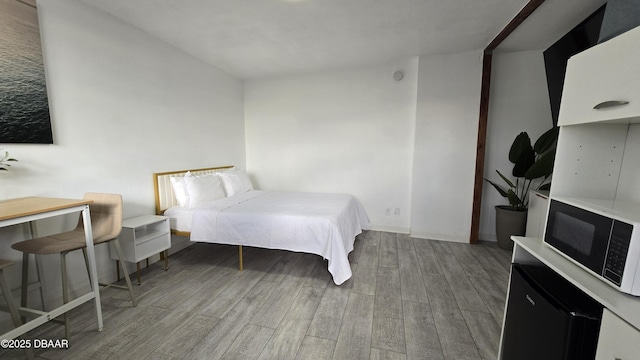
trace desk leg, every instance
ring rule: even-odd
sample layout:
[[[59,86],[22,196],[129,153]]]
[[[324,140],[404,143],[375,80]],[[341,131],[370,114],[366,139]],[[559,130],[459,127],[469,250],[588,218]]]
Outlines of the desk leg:
[[[87,255],[88,255],[91,282],[92,290],[94,294],[94,298],[96,311],[98,331],[101,331],[103,327],[103,323],[101,307],[100,296],[95,256],[95,252],[93,240],[93,236],[91,226],[90,210],[89,205],[86,205],[82,212],[85,234]]]

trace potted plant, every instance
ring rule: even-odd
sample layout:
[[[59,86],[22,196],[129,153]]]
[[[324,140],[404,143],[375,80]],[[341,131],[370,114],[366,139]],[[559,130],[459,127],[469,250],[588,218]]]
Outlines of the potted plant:
[[[559,129],[554,127],[540,136],[532,147],[529,135],[525,132],[521,132],[515,139],[509,151],[509,159],[514,165],[512,171],[514,182],[497,170],[496,171],[506,185],[500,185],[493,181],[486,179],[502,196],[508,199],[509,205],[496,205],[496,235],[499,246],[506,249],[511,249],[514,243],[510,240],[511,235],[525,235],[527,212],[529,199],[528,195],[530,190],[544,190],[550,187],[550,178],[552,174],[555,157],[555,152]]]
[[[14,162],[18,160],[17,159],[11,158],[10,159],[8,151],[4,150],[4,155],[1,155],[0,160],[0,171],[5,171],[9,170],[6,168],[12,166],[8,163],[10,162]],[[2,150],[1,148],[0,151]]]

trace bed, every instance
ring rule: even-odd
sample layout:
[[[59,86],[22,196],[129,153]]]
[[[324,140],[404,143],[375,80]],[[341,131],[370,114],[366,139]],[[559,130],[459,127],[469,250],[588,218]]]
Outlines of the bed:
[[[352,276],[348,255],[353,249],[355,237],[369,227],[369,220],[360,202],[352,195],[255,190],[246,173],[231,166],[154,173],[154,186],[156,201],[156,214],[169,216],[172,232],[177,235],[188,236],[192,242],[204,242],[221,244],[238,245],[240,271],[243,267],[242,247],[246,246],[309,253],[320,255],[328,261],[328,269],[336,285],[342,284]]]

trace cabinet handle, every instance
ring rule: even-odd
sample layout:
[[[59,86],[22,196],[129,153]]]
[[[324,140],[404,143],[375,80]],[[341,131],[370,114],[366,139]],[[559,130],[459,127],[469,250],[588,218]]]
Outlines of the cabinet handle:
[[[619,100],[611,100],[613,101],[608,101],[602,102],[596,105],[595,105],[593,109],[597,110],[621,106],[629,104],[629,101]]]

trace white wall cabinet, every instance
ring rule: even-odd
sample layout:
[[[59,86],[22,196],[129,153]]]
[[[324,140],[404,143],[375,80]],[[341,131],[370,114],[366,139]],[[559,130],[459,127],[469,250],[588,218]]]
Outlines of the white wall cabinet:
[[[608,41],[593,47],[572,57],[568,63],[558,125],[561,126],[551,191],[551,196],[576,197],[610,200],[640,201],[640,189],[637,180],[640,175],[640,146],[636,145],[640,142],[640,72],[637,67],[640,62],[640,26]],[[627,105],[610,107],[597,110],[593,107],[601,102],[619,100],[629,101]]]
[[[605,309],[603,314],[600,334],[597,347],[596,360],[628,360],[637,359],[640,353],[640,331],[639,331],[611,312]]]
[[[559,126],[605,121],[639,121],[640,117],[640,74],[638,67],[640,60],[640,26],[603,43],[586,50],[570,58],[568,62],[559,116]],[[618,101],[624,101],[629,103],[625,105],[614,103]],[[601,109],[595,109],[600,103]]]

